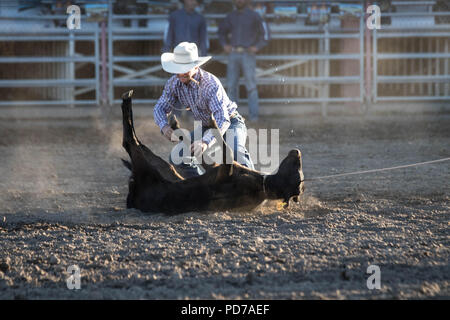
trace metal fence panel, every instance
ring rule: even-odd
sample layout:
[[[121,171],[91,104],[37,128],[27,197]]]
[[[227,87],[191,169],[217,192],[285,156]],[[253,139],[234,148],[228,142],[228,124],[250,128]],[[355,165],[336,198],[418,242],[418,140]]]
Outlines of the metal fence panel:
[[[100,101],[99,60],[99,31],[98,26],[93,28],[77,30],[69,30],[64,28],[29,30],[18,30],[14,31],[0,29],[0,45],[35,42],[50,43],[50,50],[44,55],[8,56],[0,56],[0,68],[6,64],[19,65],[28,65],[38,69],[37,74],[33,74],[33,79],[23,79],[28,75],[26,71],[12,78],[0,80],[0,88],[27,88],[32,91],[36,88],[41,88],[39,92],[40,100],[35,97],[29,100],[16,99],[8,101],[0,101],[0,105],[67,105],[71,106],[80,105],[99,105]],[[76,77],[76,70],[77,64],[92,64],[94,72],[92,78],[82,79]],[[93,43],[93,49],[90,55],[83,56],[75,52],[76,43],[81,41]],[[66,19],[66,16],[32,16],[25,19],[53,20],[58,17]],[[77,96],[94,91],[94,97],[90,99],[77,99]],[[24,19],[25,17],[1,16],[0,21]]]
[[[305,26],[282,34],[272,33],[272,40],[283,41],[282,53],[261,54],[257,55],[257,81],[259,86],[269,86],[269,90],[277,97],[260,97],[261,102],[273,102],[287,103],[305,101],[325,104],[331,101],[350,102],[359,101],[361,104],[364,100],[364,16],[359,16],[357,29],[330,32],[328,25],[315,27]],[[133,43],[158,40],[162,42],[162,35],[145,28],[126,28],[117,26],[115,22],[127,19],[142,19],[143,15],[115,15],[110,11],[108,23],[109,71],[109,100],[113,103],[120,103],[120,91],[115,89],[128,86],[139,87],[153,87],[160,91],[167,80],[167,75],[158,75],[161,69],[159,65],[160,58],[159,54],[150,56],[126,55],[119,55],[114,44],[121,41],[129,41]],[[359,73],[352,76],[331,75],[330,68],[331,63],[337,63],[344,60],[353,60],[359,64]],[[330,52],[331,40],[338,41],[344,39],[353,39],[359,42],[358,50],[353,53]],[[345,84],[356,84],[359,88],[355,96],[330,97],[330,85],[342,85]],[[222,54],[213,55],[213,61],[225,65],[228,57]],[[147,103],[155,101],[157,97],[151,99],[134,99],[134,103]],[[126,63],[140,63],[140,69],[133,69]],[[210,40],[216,38],[216,30],[209,29]],[[218,18],[226,15],[206,15],[207,18]],[[225,86],[224,74],[217,74]],[[162,19],[159,15],[146,17],[150,19]],[[240,79],[240,84],[244,85],[244,80]]]
[[[257,55],[257,79],[262,103],[317,103],[322,105],[322,111],[326,114],[326,104],[333,102],[357,102],[361,104],[383,101],[447,101],[450,94],[449,46],[450,24],[434,23],[434,18],[450,16],[450,12],[400,12],[382,13],[385,18],[411,20],[410,28],[401,23],[382,24],[381,29],[367,30],[366,22],[367,15],[360,15],[352,28],[334,28],[332,23],[321,26],[308,26],[299,24],[283,25],[271,24],[272,42],[265,51]],[[42,95],[42,99],[0,101],[0,105],[79,105],[107,103],[111,104],[120,103],[120,93],[124,88],[139,87],[143,93],[141,99],[135,99],[136,103],[155,103],[169,75],[161,71],[159,50],[163,35],[161,30],[135,26],[125,27],[118,24],[125,19],[154,21],[167,19],[167,15],[121,15],[113,14],[110,0],[107,29],[100,29],[97,23],[93,28],[70,31],[64,28],[13,32],[0,29],[0,44],[11,43],[51,43],[51,54],[44,54],[21,56],[0,56],[0,67],[8,65],[33,65],[37,70],[35,76],[29,79],[19,73],[10,79],[0,79],[0,89],[27,88]],[[212,62],[218,76],[224,84],[227,56],[216,50]],[[0,21],[21,21],[25,19],[34,19],[42,21],[68,18],[64,16],[47,16],[25,17],[13,16],[0,16]],[[107,48],[101,46],[101,30],[106,32],[103,40],[107,39],[108,59],[104,77],[100,78],[101,52]],[[93,65],[94,72],[91,78],[76,78],[76,67],[83,64]],[[76,54],[74,45],[81,41],[93,43],[92,50],[86,55]],[[209,27],[209,36],[212,41],[217,41],[217,27]],[[351,52],[341,49],[344,43],[354,43],[355,50]],[[358,74],[348,74],[343,66],[350,64]],[[208,14],[206,19],[222,19],[225,14]],[[350,87],[353,95],[348,95],[342,88]],[[88,99],[76,99],[86,93],[92,96]],[[415,19],[425,19],[426,23],[415,23]],[[339,19],[339,15],[333,13],[330,19]],[[299,19],[307,18],[305,14],[297,14]],[[102,61],[106,64],[106,51]],[[244,85],[243,78],[239,84]]]
[[[371,101],[375,103],[381,101],[449,101],[449,94],[450,72],[449,68],[450,54],[448,49],[450,36],[450,24],[437,24],[430,20],[436,17],[450,16],[450,12],[425,12],[400,12],[384,14],[389,17],[406,17],[409,22],[408,27],[392,25],[382,25],[380,30],[374,30],[372,37],[372,61],[373,65],[372,82],[372,94]],[[420,19],[426,19],[427,24],[422,24]]]

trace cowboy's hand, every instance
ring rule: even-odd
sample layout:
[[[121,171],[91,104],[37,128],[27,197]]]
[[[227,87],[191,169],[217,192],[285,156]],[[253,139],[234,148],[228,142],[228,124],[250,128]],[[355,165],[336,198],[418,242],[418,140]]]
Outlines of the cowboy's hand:
[[[194,141],[191,145],[191,152],[195,157],[199,157],[207,148],[207,144],[204,142],[200,140],[198,141]]]
[[[227,53],[227,54],[231,53],[232,49],[232,46],[230,45],[225,45],[224,48],[225,53]]]
[[[177,142],[178,140],[179,139],[174,136],[172,139],[173,129],[168,125],[164,126],[161,130],[163,134],[169,141],[173,142]]]
[[[258,48],[254,46],[250,46],[248,49],[249,52],[253,54],[256,54],[258,50]]]

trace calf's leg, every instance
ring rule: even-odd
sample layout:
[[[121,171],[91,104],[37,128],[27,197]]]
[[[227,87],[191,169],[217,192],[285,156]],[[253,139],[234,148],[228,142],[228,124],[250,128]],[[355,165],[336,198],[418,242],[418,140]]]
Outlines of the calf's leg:
[[[173,182],[183,180],[183,177],[176,171],[174,167],[156,155],[148,148],[140,142],[135,132],[132,109],[132,98],[133,90],[125,92],[122,96],[123,101],[122,104],[123,126],[123,146],[130,156],[133,162],[135,162],[140,165],[140,170],[150,170],[157,173],[157,175],[168,181]],[[135,165],[134,163],[132,165],[132,171]]]

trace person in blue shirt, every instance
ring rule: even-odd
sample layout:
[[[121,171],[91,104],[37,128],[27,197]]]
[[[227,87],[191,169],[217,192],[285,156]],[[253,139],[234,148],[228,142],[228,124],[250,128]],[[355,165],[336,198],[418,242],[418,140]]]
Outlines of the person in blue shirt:
[[[227,91],[229,96],[232,101],[238,101],[238,95],[240,71],[241,69],[244,75],[247,92],[249,111],[249,117],[252,122],[258,120],[258,112],[259,106],[256,79],[256,59],[255,54],[268,43],[269,37],[269,30],[259,14],[248,7],[250,0],[235,0],[236,9],[226,16],[226,17],[220,25],[218,33],[219,41],[228,57],[227,70]]]
[[[207,54],[208,46],[207,27],[205,18],[200,14],[195,11],[195,9],[198,5],[197,0],[182,0],[184,7],[171,13],[169,17],[169,25],[164,40],[164,44],[162,50],[164,52],[171,52],[180,42],[187,42],[196,43],[201,55],[206,56]]]

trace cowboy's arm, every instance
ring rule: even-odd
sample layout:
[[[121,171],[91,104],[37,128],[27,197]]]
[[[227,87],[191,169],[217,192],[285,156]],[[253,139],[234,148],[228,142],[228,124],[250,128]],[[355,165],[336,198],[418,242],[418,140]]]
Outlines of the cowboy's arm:
[[[209,108],[215,120],[220,131],[220,134],[223,135],[230,126],[230,120],[224,97],[224,91],[223,87],[219,86],[209,91],[208,96],[209,104]],[[215,142],[215,138],[211,130],[207,130],[201,140],[209,146]]]
[[[168,125],[167,119],[167,115],[172,111],[172,106],[176,103],[176,98],[174,90],[172,87],[172,82],[170,78],[166,84],[162,94],[158,100],[154,108],[154,117],[155,123],[159,126],[161,131],[163,132],[163,128]]]

